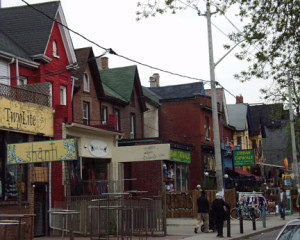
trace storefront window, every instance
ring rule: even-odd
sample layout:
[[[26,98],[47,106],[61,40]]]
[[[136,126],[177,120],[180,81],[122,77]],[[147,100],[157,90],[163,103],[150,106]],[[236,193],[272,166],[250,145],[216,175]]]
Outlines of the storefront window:
[[[189,182],[189,165],[185,163],[173,162],[169,161],[165,161],[163,164],[163,168],[164,180],[166,185],[166,189],[168,192],[179,191],[186,191],[188,190]]]
[[[7,144],[12,143],[21,143],[26,141],[27,135],[10,132],[0,131],[0,200],[5,201],[14,201],[18,200],[18,192],[21,196],[22,201],[27,199],[27,166],[23,164],[21,165],[7,165],[6,160],[7,156],[6,149]]]
[[[107,160],[99,159],[82,158],[82,164],[81,168],[80,167],[80,160],[72,161],[72,164],[69,166],[71,171],[71,193],[73,196],[86,195],[99,195],[108,192],[107,170],[108,162]],[[82,180],[81,178],[80,169],[82,172]]]

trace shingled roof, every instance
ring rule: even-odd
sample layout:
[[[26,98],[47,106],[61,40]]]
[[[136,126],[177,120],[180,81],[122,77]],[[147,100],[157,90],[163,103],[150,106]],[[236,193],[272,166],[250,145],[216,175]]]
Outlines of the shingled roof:
[[[90,70],[96,90],[98,98],[104,96],[104,91],[102,85],[98,68],[95,57],[93,51],[91,47],[87,47],[85,48],[76,49],[75,51],[76,57],[79,65],[79,69],[72,71],[72,75],[79,79],[76,81],[75,86],[77,88],[83,86],[83,77],[88,65]]]
[[[284,110],[282,104],[262,104],[260,105],[250,105],[249,107],[251,120],[253,124],[253,133],[251,134],[257,135],[261,131],[260,126],[261,125],[262,125],[262,129],[263,131],[265,126],[271,129],[281,128],[284,121],[281,120],[287,120],[289,119],[288,110]]]
[[[0,45],[0,50],[19,56],[20,54],[24,57],[25,53],[30,56],[41,54],[45,54],[46,49],[51,31],[53,26],[53,21],[44,15],[37,11],[31,7],[27,6],[17,6],[19,7],[1,8],[0,11],[0,31],[6,35],[6,39],[13,42]],[[55,20],[60,2],[58,0],[54,2],[50,2],[31,5],[35,8],[39,10]]]
[[[100,75],[105,93],[107,95],[112,96],[121,100],[129,104],[131,97],[134,87],[137,87],[137,92],[140,103],[143,110],[145,111],[146,107],[143,96],[143,92],[139,77],[137,66],[133,65],[134,66],[129,66],[109,69],[99,70]]]
[[[160,87],[152,87],[148,88],[148,90],[157,96],[159,100],[167,100],[178,99],[191,98],[195,97],[196,94],[205,96],[205,92],[204,87],[202,82],[194,82],[196,83],[192,83],[176,85]]]

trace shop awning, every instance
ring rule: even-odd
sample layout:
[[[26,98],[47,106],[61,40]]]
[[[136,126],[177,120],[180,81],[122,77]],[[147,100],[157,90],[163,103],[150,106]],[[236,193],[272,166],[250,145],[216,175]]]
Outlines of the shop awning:
[[[256,181],[262,181],[262,178],[253,174],[247,172],[241,169],[237,168],[235,168],[234,171],[240,175],[247,176],[251,176],[255,177]],[[227,169],[232,170],[232,168],[229,168]]]

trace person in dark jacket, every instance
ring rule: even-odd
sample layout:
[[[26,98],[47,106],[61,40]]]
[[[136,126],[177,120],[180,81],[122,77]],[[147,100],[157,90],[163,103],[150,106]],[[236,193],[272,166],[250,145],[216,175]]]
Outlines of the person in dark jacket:
[[[205,191],[202,190],[201,192],[201,196],[197,198],[197,205],[198,209],[197,222],[195,229],[194,227],[194,231],[196,234],[198,230],[201,226],[202,220],[204,223],[204,232],[207,233],[209,232],[209,213],[208,215],[209,209],[209,203],[205,195]]]
[[[213,202],[212,207],[212,215],[215,221],[216,226],[218,234],[217,237],[223,237],[223,225],[225,219],[226,221],[227,215],[224,207],[226,207],[228,211],[230,207],[229,204],[224,201],[221,194],[219,193],[216,194],[216,198]]]
[[[278,199],[279,212],[280,214],[282,219],[285,220],[285,209],[287,205],[287,196],[284,188],[282,187],[281,186],[280,190],[277,201]]]

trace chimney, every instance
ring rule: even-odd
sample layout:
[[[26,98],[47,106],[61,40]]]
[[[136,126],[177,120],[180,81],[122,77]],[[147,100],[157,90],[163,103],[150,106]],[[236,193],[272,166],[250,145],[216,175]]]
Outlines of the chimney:
[[[158,87],[160,86],[159,81],[160,77],[158,73],[154,73],[151,77],[150,75],[149,81],[150,83],[150,87]]]
[[[236,104],[241,103],[243,103],[243,97],[241,94],[240,96],[236,96]]]
[[[97,58],[96,63],[97,61],[98,69],[101,70],[108,69],[108,57],[100,57],[102,58]]]

